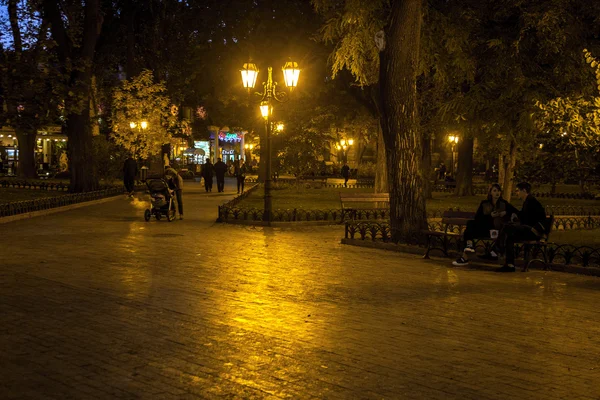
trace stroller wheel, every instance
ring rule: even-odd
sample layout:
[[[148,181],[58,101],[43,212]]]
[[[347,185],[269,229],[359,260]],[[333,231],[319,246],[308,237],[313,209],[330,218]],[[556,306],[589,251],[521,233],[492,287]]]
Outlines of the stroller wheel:
[[[151,216],[151,211],[148,209],[146,209],[144,213],[144,218],[147,223],[150,220]]]

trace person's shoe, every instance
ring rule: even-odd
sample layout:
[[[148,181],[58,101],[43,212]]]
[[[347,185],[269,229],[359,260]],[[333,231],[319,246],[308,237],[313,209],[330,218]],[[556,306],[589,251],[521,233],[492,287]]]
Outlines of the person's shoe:
[[[497,269],[496,272],[515,272],[516,270],[514,265],[512,264],[508,264],[504,266],[501,266],[503,267]]]
[[[463,257],[461,255],[461,257],[451,263],[455,266],[461,266],[468,265],[469,261]]]
[[[475,249],[474,249],[472,241],[467,241],[466,247],[465,247],[464,251],[467,252],[471,253],[475,253]]]
[[[180,215],[179,218],[181,220],[183,220],[183,215]]]

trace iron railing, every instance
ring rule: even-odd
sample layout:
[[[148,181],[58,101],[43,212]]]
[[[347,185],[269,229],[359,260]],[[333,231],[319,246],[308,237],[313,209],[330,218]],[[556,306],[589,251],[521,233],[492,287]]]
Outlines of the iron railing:
[[[101,190],[79,193],[65,194],[59,196],[12,202],[0,204],[0,218],[25,213],[50,209],[88,201],[101,199],[107,197],[123,194],[123,188],[118,186],[105,188]]]
[[[578,246],[567,244],[561,244],[550,242],[537,246],[533,246],[533,250],[532,257],[538,260],[545,260],[545,264],[564,265],[576,265],[586,267],[600,267],[600,248],[595,248],[588,246]],[[385,222],[369,221],[346,221],[345,226],[344,238],[349,239],[377,242],[389,243],[393,242],[389,223]],[[408,244],[421,246],[425,250],[426,244],[425,233],[418,232],[414,234],[415,240]],[[482,248],[485,252],[489,251],[490,242],[482,240],[475,243],[476,248]],[[517,257],[524,252],[524,245],[518,243],[515,247]],[[436,223],[429,223],[429,230],[440,230],[441,226],[437,221]],[[600,218],[595,218],[592,226],[587,226],[590,228],[596,228],[600,227]],[[457,239],[452,241],[455,245],[457,251],[463,251],[459,248],[460,242],[457,236],[453,238]],[[447,232],[459,233],[460,227],[451,227]],[[561,226],[565,222],[557,222]],[[555,218],[555,227],[557,223],[556,220],[561,218]]]

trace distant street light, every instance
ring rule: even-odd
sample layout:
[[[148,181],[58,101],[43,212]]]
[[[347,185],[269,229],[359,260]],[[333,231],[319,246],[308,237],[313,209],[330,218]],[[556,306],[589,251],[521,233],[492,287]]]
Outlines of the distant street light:
[[[347,150],[354,144],[354,140],[351,138],[349,139],[342,139],[338,142],[336,144],[336,149],[342,153],[342,161],[347,164]]]
[[[273,81],[272,74],[272,67],[268,67],[268,72],[267,81],[263,83],[263,92],[259,93],[261,96],[260,108],[261,114],[265,120],[266,132],[265,166],[266,174],[264,189],[264,207],[263,220],[270,224],[272,217],[272,210],[271,187],[272,182],[271,161],[271,132],[272,128],[270,119],[273,111],[272,100],[283,102],[288,99],[288,93],[278,90],[277,83]],[[285,83],[291,93],[297,85],[300,72],[297,62],[289,61],[282,67]],[[246,63],[240,71],[242,78],[243,87],[250,91],[255,85],[259,71],[255,64],[251,63]]]
[[[244,146],[244,147],[246,154],[246,160],[250,160],[251,159],[250,155],[254,147],[254,144],[250,144],[246,143]]]
[[[452,177],[455,178],[455,166],[454,168],[455,162],[455,147],[456,145],[459,141],[459,136],[455,135],[448,135],[448,140],[451,144],[452,157],[451,170]]]
[[[141,132],[145,131],[148,127],[148,122],[144,120],[138,122],[132,121],[130,123],[130,128],[133,130],[137,128]],[[135,156],[135,151],[133,151],[132,152]]]

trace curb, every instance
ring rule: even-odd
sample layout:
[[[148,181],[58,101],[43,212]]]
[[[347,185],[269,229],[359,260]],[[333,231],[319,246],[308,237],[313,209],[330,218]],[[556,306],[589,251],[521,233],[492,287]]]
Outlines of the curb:
[[[96,200],[92,200],[70,205],[52,208],[50,209],[36,211],[9,216],[0,218],[0,224],[5,223],[26,219],[42,216],[53,214],[92,205],[101,204],[109,201],[113,201],[124,194],[119,194]]]
[[[356,239],[350,239],[342,238],[340,243],[344,244],[361,247],[406,253],[423,256],[425,249],[407,245],[397,245],[393,243],[386,243],[367,241]],[[574,265],[550,264],[544,269],[543,263],[535,262],[530,264],[529,269],[534,270],[560,272],[600,277],[600,268],[590,267],[585,267]],[[500,265],[474,261],[470,261],[468,265],[461,267],[452,266],[448,258],[429,256],[437,261],[447,261],[449,264],[449,268],[463,268],[490,271],[494,271]]]

